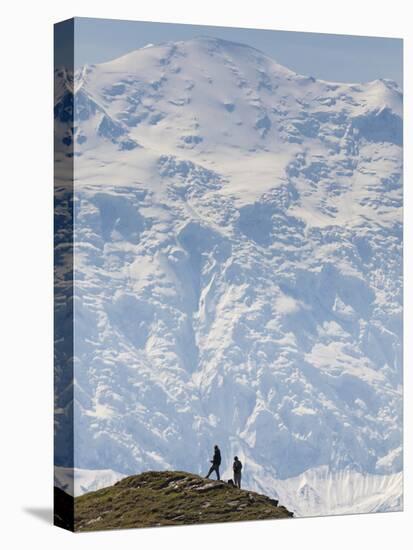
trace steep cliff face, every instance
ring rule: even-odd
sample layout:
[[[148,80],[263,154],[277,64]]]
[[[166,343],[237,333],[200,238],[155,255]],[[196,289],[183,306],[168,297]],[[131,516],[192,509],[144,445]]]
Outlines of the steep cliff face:
[[[369,474],[389,474],[401,471],[402,339],[402,95],[391,80],[357,84],[328,83],[295,74],[252,48],[214,39],[202,38],[141,49],[109,63],[88,67],[70,79],[63,71],[56,76],[64,81],[55,111],[60,127],[57,137],[61,160],[74,147],[75,199],[73,210],[75,229],[75,377],[76,467],[110,469],[127,474],[153,469],[181,469],[204,472],[213,443],[220,443],[228,475],[234,453],[246,462],[245,479],[252,487],[264,487],[269,479],[286,479],[323,465],[337,472],[347,469]],[[68,412],[63,381],[58,390],[58,434]],[[69,121],[72,108],[76,114],[74,127]]]

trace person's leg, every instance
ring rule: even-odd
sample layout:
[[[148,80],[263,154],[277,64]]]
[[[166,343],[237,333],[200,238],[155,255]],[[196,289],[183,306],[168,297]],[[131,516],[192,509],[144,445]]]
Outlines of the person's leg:
[[[235,473],[234,475],[234,479],[236,487],[240,488],[241,486],[241,479],[240,481],[241,476],[240,473]]]
[[[213,465],[212,465],[209,470],[208,475],[207,473],[206,478],[210,478],[209,477],[214,470],[215,469]]]
[[[217,480],[220,480],[220,476],[219,467],[217,464],[216,468]]]

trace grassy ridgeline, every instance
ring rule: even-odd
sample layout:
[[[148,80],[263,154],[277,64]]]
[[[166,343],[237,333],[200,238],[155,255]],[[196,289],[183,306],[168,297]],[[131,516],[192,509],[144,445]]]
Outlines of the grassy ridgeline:
[[[81,531],[191,524],[269,519],[278,519],[292,517],[292,513],[282,506],[278,506],[278,501],[248,490],[240,490],[225,483],[205,479],[199,476],[183,472],[149,472],[124,478],[113,486],[83,495],[75,499],[75,531]]]

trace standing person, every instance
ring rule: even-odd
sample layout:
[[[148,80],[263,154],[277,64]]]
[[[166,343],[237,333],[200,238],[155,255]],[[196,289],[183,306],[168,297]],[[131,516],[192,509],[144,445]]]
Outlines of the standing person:
[[[214,452],[213,459],[210,461],[212,464],[206,478],[210,478],[209,477],[213,471],[215,471],[217,476],[217,480],[221,480],[220,479],[219,467],[221,463],[221,454],[218,445],[214,445]]]
[[[234,477],[234,483],[236,487],[241,488],[241,476],[242,464],[240,460],[239,460],[237,456],[235,456],[234,459],[233,467]]]

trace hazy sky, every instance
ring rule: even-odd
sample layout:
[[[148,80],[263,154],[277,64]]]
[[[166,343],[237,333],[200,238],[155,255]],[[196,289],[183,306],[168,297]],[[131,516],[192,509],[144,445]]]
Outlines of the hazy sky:
[[[380,78],[391,78],[402,87],[402,61],[403,43],[401,39],[393,38],[379,38],[280,31],[162,23],[81,18],[75,18],[76,47],[74,64],[78,67],[87,63],[92,64],[110,60],[147,44],[190,39],[197,36],[211,36],[248,44],[266,53],[283,65],[301,74],[334,81],[355,82],[363,82]]]

